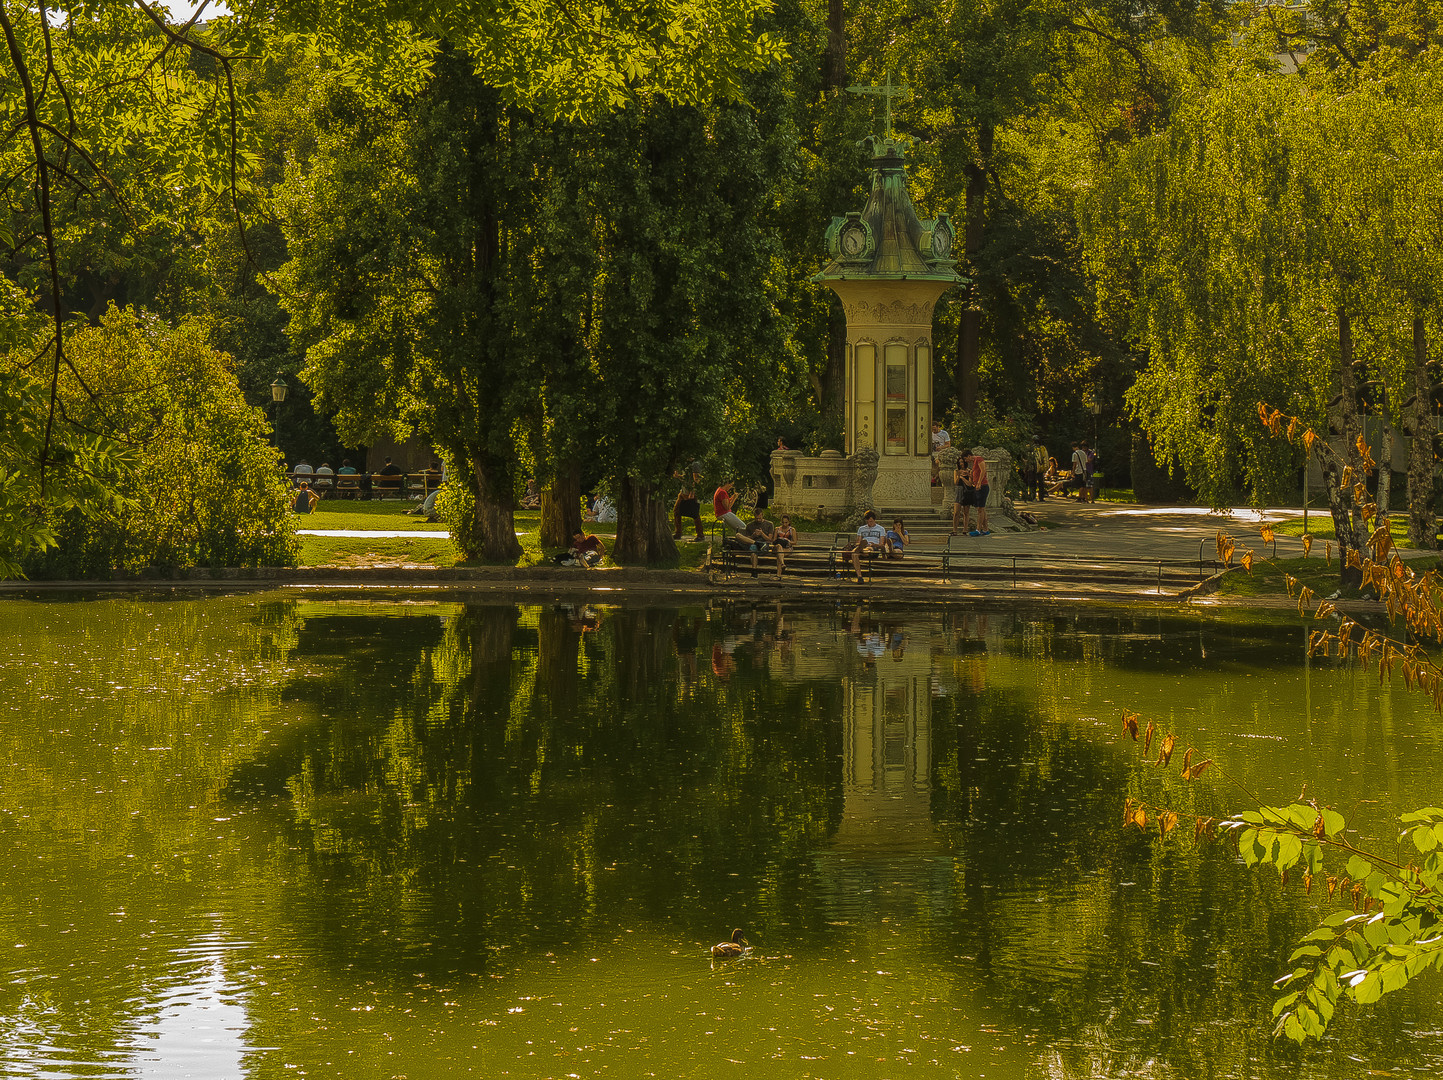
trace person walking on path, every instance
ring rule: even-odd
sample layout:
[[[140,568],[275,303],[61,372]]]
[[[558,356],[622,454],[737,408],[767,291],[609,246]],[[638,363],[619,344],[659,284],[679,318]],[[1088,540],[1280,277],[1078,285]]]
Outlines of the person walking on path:
[[[1044,501],[1046,497],[1046,476],[1049,466],[1050,458],[1044,445],[1034,436],[1032,440],[1032,450],[1034,466],[1035,497],[1037,501]]]
[[[703,541],[704,531],[701,519],[697,488],[700,475],[692,471],[690,481],[683,481],[673,511],[673,540],[681,538],[683,530],[683,520],[690,520],[694,522],[695,530],[695,541]]]
[[[1078,490],[1077,500],[1082,502],[1083,496],[1082,492],[1086,484],[1087,455],[1080,442],[1072,442],[1072,448],[1071,469],[1072,479],[1069,486],[1075,486]]]

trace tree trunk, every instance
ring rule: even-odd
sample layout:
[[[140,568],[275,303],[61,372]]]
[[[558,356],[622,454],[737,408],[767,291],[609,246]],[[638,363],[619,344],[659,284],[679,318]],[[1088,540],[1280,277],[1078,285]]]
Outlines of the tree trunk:
[[[579,647],[583,632],[573,627],[574,609],[569,613],[565,608],[543,607],[538,612],[536,688],[549,699],[553,715],[568,718],[576,717],[580,688]]]
[[[974,415],[977,406],[982,312],[979,305],[977,281],[977,257],[984,246],[986,219],[986,185],[994,139],[994,129],[990,123],[983,122],[979,129],[977,144],[977,160],[965,167],[967,182],[965,197],[966,217],[964,248],[967,272],[973,279],[967,290],[961,310],[957,343],[956,372],[957,402],[962,411],[969,416]]]
[[[471,708],[473,715],[504,715],[504,704],[510,701],[511,654],[520,609],[509,605],[465,605],[459,620],[458,629],[470,643],[471,663]],[[505,725],[481,724],[475,729],[479,732],[500,732]]]
[[[1426,367],[1427,357],[1425,321],[1420,317],[1413,320],[1413,401],[1407,416],[1400,418],[1410,434],[1407,491],[1410,542],[1418,549],[1432,549],[1436,547],[1436,524],[1433,506],[1435,487],[1432,444],[1434,434],[1431,416],[1431,385]]]
[[[669,513],[670,507],[661,496],[657,485],[639,482],[627,477],[622,480],[619,487],[617,535],[611,557],[615,563],[655,565],[674,562],[677,558],[677,548],[672,536],[672,524]]]
[[[514,500],[510,475],[503,467],[478,460],[473,463],[474,527],[473,541],[476,550],[466,554],[487,562],[513,563],[521,556],[521,547],[515,535]]]
[[[1392,424],[1388,423],[1384,430],[1381,451],[1377,461],[1378,475],[1375,525],[1381,526],[1388,522],[1391,496],[1391,465],[1394,443],[1394,433]]]
[[[541,510],[540,543],[545,548],[569,548],[575,531],[583,527],[580,505],[580,466],[574,461],[561,461],[552,482],[541,492]]]
[[[1361,554],[1365,551],[1366,525],[1362,519],[1359,505],[1353,494],[1353,486],[1365,480],[1362,458],[1357,445],[1361,427],[1357,406],[1357,391],[1353,365],[1353,346],[1350,317],[1340,308],[1337,312],[1339,343],[1340,428],[1343,441],[1343,460],[1352,471],[1352,483],[1341,493],[1344,505],[1351,514],[1351,527],[1348,537],[1349,547]]]
[[[1351,496],[1345,497],[1340,481],[1340,467],[1335,460],[1330,460],[1322,465],[1322,474],[1326,493],[1335,530],[1335,535],[1341,569],[1347,570],[1347,552],[1352,549],[1348,502]]]
[[[843,0],[829,0],[827,25],[828,29],[828,39],[823,58],[823,76],[825,89],[835,91],[845,87],[847,80],[845,21]]]

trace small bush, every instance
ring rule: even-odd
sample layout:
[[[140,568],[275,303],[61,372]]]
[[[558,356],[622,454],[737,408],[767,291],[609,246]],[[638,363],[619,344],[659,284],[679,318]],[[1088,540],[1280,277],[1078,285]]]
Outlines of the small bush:
[[[208,347],[202,328],[191,323],[172,328],[162,320],[128,310],[111,309],[100,326],[78,331],[68,341],[67,353],[74,370],[62,378],[61,401],[68,420],[128,447],[130,467],[115,482],[113,497],[102,508],[71,509],[58,514],[55,547],[27,558],[24,570],[29,577],[95,578],[145,570],[211,566],[295,565],[298,549],[277,451],[267,442],[268,425],[262,411],[245,403],[227,355]]]

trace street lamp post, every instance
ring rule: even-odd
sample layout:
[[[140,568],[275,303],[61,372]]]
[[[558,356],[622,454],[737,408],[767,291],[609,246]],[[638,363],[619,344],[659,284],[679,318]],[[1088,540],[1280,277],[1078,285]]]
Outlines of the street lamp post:
[[[285,401],[289,388],[278,373],[276,378],[270,385],[272,401],[273,437],[279,450],[278,425],[278,406]]]

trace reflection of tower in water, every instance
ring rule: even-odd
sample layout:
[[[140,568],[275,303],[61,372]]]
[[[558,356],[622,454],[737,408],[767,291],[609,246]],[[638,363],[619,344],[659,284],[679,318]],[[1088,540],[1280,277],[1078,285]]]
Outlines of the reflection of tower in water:
[[[883,657],[870,659],[866,632],[854,636],[858,644],[844,674],[843,801],[841,820],[827,850],[816,855],[816,865],[829,916],[842,921],[897,908],[914,916],[921,911],[940,917],[951,909],[954,884],[953,862],[932,825],[931,814],[933,655],[931,632],[910,623],[904,643],[897,640],[902,630],[876,630],[888,647]]]

